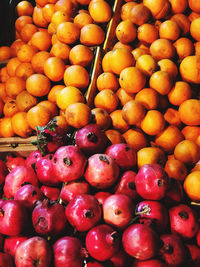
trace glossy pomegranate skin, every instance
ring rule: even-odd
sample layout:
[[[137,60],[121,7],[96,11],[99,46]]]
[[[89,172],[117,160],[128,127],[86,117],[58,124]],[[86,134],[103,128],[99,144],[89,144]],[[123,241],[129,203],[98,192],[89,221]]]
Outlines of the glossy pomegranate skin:
[[[79,179],[83,174],[86,166],[87,160],[85,156],[82,152],[77,146],[69,145],[70,146],[65,146],[58,148],[54,155],[52,159],[54,172],[58,180],[63,181],[61,182],[66,182]]]
[[[76,196],[70,201],[65,210],[65,214],[70,224],[78,231],[82,232],[87,231],[93,227],[100,221],[101,217],[101,208],[98,201],[94,196],[86,194],[82,194],[84,195],[78,195]]]
[[[19,245],[23,242],[29,238],[25,236],[10,236],[9,238],[9,236],[5,238],[3,250],[4,252],[10,255],[14,258],[15,256],[16,250]]]
[[[144,261],[135,260],[132,266],[133,267],[167,267],[167,265],[163,262],[161,260],[155,259],[152,259]]]
[[[4,189],[4,194],[7,198],[11,198],[15,196],[16,193],[21,187],[22,186],[28,183],[38,187],[38,180],[36,175],[33,170],[24,166],[18,166],[12,170],[6,177],[4,186],[3,191]]]
[[[103,189],[108,188],[114,184],[117,180],[119,175],[119,167],[111,157],[105,154],[95,154],[88,158],[88,164],[84,175],[89,184],[99,189]]]
[[[8,169],[4,161],[2,160],[0,160],[0,185],[2,185],[4,183],[6,175],[8,174]]]
[[[108,139],[104,132],[101,130],[99,128],[96,124],[89,124],[84,127],[78,130],[76,134],[75,139],[76,144],[85,154],[90,155],[96,153],[102,153],[104,150],[108,142]]]
[[[150,200],[160,200],[165,197],[167,191],[169,187],[169,179],[167,174],[161,166],[157,164],[144,164],[140,169],[137,174],[135,178],[135,181],[136,189],[138,193],[142,198]]]
[[[14,267],[14,264],[11,256],[5,253],[1,252],[0,253],[0,266],[3,267]]]
[[[189,239],[193,238],[197,233],[199,226],[196,214],[194,210],[190,207],[184,204],[180,204],[178,205],[173,207],[169,209],[169,215],[171,231],[172,233],[176,233],[180,235],[184,238]]]
[[[81,241],[78,238],[74,237],[66,236],[59,239],[55,242],[53,246],[54,258],[54,266],[57,267],[65,266],[66,267],[73,267],[71,266],[81,267],[83,266],[84,258],[82,245]]]
[[[160,241],[159,237],[155,231],[153,230],[148,226],[144,224],[134,224],[130,226],[123,232],[122,239],[123,246],[126,253],[135,258],[141,260],[147,260],[157,255],[160,243]]]
[[[53,201],[55,201],[59,198],[60,194],[60,189],[56,187],[52,187],[43,185],[43,186],[40,187],[40,189],[44,195],[48,198]]]
[[[111,196],[111,193],[104,191],[98,191],[94,196],[96,197],[100,205],[104,205],[103,204],[107,197]]]
[[[108,225],[104,224],[100,224],[90,229],[86,236],[86,247],[90,255],[95,259],[99,261],[105,261],[109,259],[115,255],[118,252],[119,248],[119,243],[118,234],[113,228]]]
[[[124,170],[130,170],[134,168],[136,164],[136,153],[134,149],[132,148],[127,144],[123,143],[118,143],[120,144],[114,144],[110,146],[106,149],[105,154],[106,154],[113,158],[121,169]]]
[[[0,211],[1,216],[0,217],[0,233],[10,236],[15,236],[20,234],[24,231],[26,227],[28,222],[28,218],[27,211],[24,206],[17,201],[15,200],[6,200],[1,204]]]
[[[155,225],[155,230],[159,232],[157,233],[164,233],[169,223],[168,212],[164,205],[157,201],[155,201],[145,200],[137,204],[135,214],[141,216],[142,219],[152,219]]]
[[[47,241],[43,238],[39,236],[33,236],[20,244],[16,249],[15,260],[16,267],[31,267],[35,266],[40,267],[50,267],[52,256],[51,248],[50,247]]]
[[[6,156],[6,164],[7,168],[11,171],[13,169],[17,166],[26,166],[26,160],[22,157],[17,156],[10,154]]]
[[[53,203],[47,199],[45,199],[37,205],[34,209],[32,213],[32,220],[33,226],[35,230],[38,234],[46,236],[50,235],[51,236],[55,236],[63,232],[65,229],[67,225],[67,221],[65,215],[64,207],[61,204],[54,202]]]
[[[38,160],[42,158],[41,152],[38,150],[34,151],[26,158],[26,166],[32,168],[33,170],[35,169],[35,165]]]
[[[133,217],[135,206],[132,200],[127,195],[119,194],[114,194],[106,198],[106,199],[103,204],[103,218],[106,223],[118,228],[122,229],[126,227],[129,223]]]

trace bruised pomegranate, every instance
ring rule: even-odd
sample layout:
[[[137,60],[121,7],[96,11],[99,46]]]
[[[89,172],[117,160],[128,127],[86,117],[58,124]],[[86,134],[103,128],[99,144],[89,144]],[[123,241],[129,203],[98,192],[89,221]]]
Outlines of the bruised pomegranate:
[[[122,241],[125,252],[129,254],[131,256],[137,259],[142,260],[147,260],[157,255],[159,248],[160,244],[160,240],[159,237],[155,231],[153,230],[148,226],[144,224],[134,224],[125,229],[122,236]]]
[[[121,169],[124,170],[129,170],[134,168],[136,164],[136,151],[127,144],[123,143],[117,143],[119,144],[114,144],[110,146],[106,149],[105,154],[106,154],[113,158]]]
[[[17,156],[11,153],[7,155],[6,158],[6,164],[7,168],[11,171],[13,169],[17,166],[24,166],[26,165],[26,161],[23,157]]]
[[[78,238],[74,237],[66,236],[59,239],[55,242],[53,246],[54,258],[54,266],[57,267],[65,266],[66,267],[70,267],[74,266],[78,267],[82,267],[84,262],[84,255],[81,241]]]
[[[16,193],[21,187],[22,186],[26,184],[31,184],[37,187],[38,187],[38,180],[36,175],[33,170],[27,167],[23,166],[18,166],[15,168],[6,176],[5,183],[3,190],[4,190],[4,195],[8,198],[10,198],[14,197]]]
[[[169,209],[169,214],[171,231],[172,233],[176,233],[180,235],[184,238],[188,239],[193,238],[196,234],[199,228],[199,226],[196,214],[194,210],[190,207],[184,204],[180,204],[178,205],[173,207]]]
[[[155,226],[155,230],[159,232],[160,233],[164,233],[168,225],[168,221],[169,221],[168,217],[168,213],[164,205],[163,205],[157,201],[156,201],[145,200],[136,205],[138,206],[136,208],[135,214],[140,216],[143,219],[149,219],[153,220],[154,226]]]
[[[108,142],[108,139],[104,132],[95,124],[89,124],[84,127],[78,130],[75,137],[75,141],[77,145],[85,154],[90,155],[96,153],[102,153],[104,150]]]
[[[106,198],[106,199],[103,204],[103,218],[106,223],[109,224],[118,228],[125,228],[131,220],[133,216],[134,210],[134,205],[131,199],[127,195],[119,194],[114,194]]]
[[[52,160],[53,162],[53,166],[54,172],[58,180],[63,181],[61,182],[66,182],[78,179],[83,175],[87,161],[86,157],[84,155],[81,151],[77,146],[70,145],[68,146],[64,146],[59,148],[55,153]]]
[[[53,201],[59,200],[58,199],[60,195],[60,189],[56,187],[52,187],[43,185],[40,189],[45,196],[49,199]]]
[[[32,168],[33,170],[35,169],[35,165],[38,160],[42,158],[41,152],[38,150],[34,151],[26,158],[26,166]]]
[[[4,161],[2,160],[0,160],[0,185],[2,185],[4,183],[6,175],[8,174],[8,169]]]
[[[50,267],[50,266],[52,255],[51,249],[47,241],[43,238],[39,236],[35,236],[28,239],[23,242],[17,247],[15,257],[15,261],[16,267],[31,267],[35,266],[40,267]]]
[[[16,250],[19,245],[23,242],[29,238],[25,236],[21,236],[17,235],[19,236],[8,236],[5,238],[3,250],[4,252],[10,255],[14,258],[15,256]]]
[[[99,189],[102,189],[107,188],[111,186],[117,181],[119,174],[119,167],[111,157],[105,154],[95,154],[88,158],[88,164],[84,175],[89,184]]]
[[[0,253],[0,266],[3,267],[14,267],[13,261],[11,256],[5,253],[1,252]]]
[[[34,209],[32,213],[32,220],[33,226],[36,232],[41,235],[46,235],[46,236],[50,235],[55,236],[59,234],[65,230],[67,223],[67,221],[65,215],[64,207],[61,204],[54,202],[49,201],[51,200],[45,199],[37,205]]]
[[[145,199],[154,200],[159,200],[165,197],[167,191],[169,187],[169,179],[167,174],[162,167],[158,164],[144,164],[140,169],[135,178],[135,181],[136,189],[139,195]]]
[[[94,196],[86,194],[81,194],[83,195],[78,195],[73,198],[69,203],[66,208],[65,211],[66,216],[69,222],[77,231],[81,231],[82,232],[87,231],[97,224],[100,221],[101,217],[101,208],[98,201]]]
[[[100,224],[90,229],[86,236],[86,247],[90,255],[95,259],[99,261],[105,261],[107,260],[116,254],[119,249],[119,238],[118,234],[111,226],[104,224]]]

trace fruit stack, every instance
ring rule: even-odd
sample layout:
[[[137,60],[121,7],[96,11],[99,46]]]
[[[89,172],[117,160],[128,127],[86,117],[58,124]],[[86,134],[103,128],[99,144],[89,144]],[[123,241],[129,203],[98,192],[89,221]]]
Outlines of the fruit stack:
[[[0,71],[0,96],[2,104],[2,117],[0,121],[0,136],[5,137],[17,136],[26,137],[34,131],[37,135],[37,149],[27,157],[10,154],[0,161],[0,265],[4,267],[44,266],[107,267],[168,267],[200,266],[200,99],[199,94],[200,28],[200,2],[193,0],[165,0],[115,1],[111,6],[109,1],[101,0],[37,0],[35,8],[26,1],[21,1],[17,6],[18,18],[15,23],[17,40],[9,47],[0,47],[0,55],[9,61]],[[95,46],[97,54],[93,54]]]

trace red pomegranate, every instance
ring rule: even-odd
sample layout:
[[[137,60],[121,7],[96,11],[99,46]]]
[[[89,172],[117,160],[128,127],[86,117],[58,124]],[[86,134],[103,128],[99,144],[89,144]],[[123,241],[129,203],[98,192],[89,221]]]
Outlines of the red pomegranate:
[[[16,250],[19,245],[23,242],[28,239],[28,237],[19,235],[15,236],[8,236],[5,238],[3,250],[4,252],[10,255],[14,258],[15,256]]]

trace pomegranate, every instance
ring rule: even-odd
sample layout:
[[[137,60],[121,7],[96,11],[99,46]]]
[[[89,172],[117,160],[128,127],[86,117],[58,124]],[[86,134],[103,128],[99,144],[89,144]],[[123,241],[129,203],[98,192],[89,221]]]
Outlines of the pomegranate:
[[[106,223],[116,227],[119,228],[125,228],[130,222],[133,216],[134,210],[134,205],[131,199],[127,195],[121,194],[114,194],[108,197],[107,197],[103,204],[103,218]]]
[[[15,261],[16,267],[30,267],[34,266],[41,267],[49,267],[51,262],[52,254],[51,249],[47,241],[43,238],[38,236],[35,236],[28,239],[23,242],[17,247],[15,257]]]
[[[199,267],[200,265],[200,248],[193,244],[186,244],[187,247],[189,251],[190,256],[190,260],[188,264],[188,266],[190,266]]]
[[[58,148],[54,155],[52,160],[53,162],[53,167],[55,174],[57,178],[58,179],[63,182],[66,182],[79,179],[83,174],[84,172],[87,161],[86,157],[84,155],[78,147],[71,145],[67,146],[65,146]]]
[[[186,262],[187,256],[187,252],[186,248],[183,243],[181,239],[178,235],[172,234],[165,234],[160,237],[163,242],[163,244],[161,248],[160,249],[160,254],[163,259],[167,265],[167,266],[172,267],[177,267]]]
[[[173,207],[169,209],[169,215],[171,231],[172,233],[176,233],[180,235],[184,238],[188,239],[193,238],[196,234],[199,228],[199,224],[198,223],[196,214],[192,208],[184,204],[180,204],[178,205]]]
[[[33,170],[35,169],[35,165],[38,160],[42,158],[41,152],[38,150],[34,151],[26,158],[26,166],[32,168],[33,168]]]
[[[8,174],[8,169],[4,161],[2,160],[0,160],[0,185],[2,185],[4,183],[6,175]]]
[[[23,242],[29,238],[25,236],[9,236],[5,238],[3,250],[4,252],[10,255],[14,258],[15,256],[16,250],[19,245]]]
[[[78,130],[75,137],[75,141],[77,145],[85,154],[90,155],[96,153],[102,153],[104,150],[108,142],[108,139],[104,132],[95,124],[89,124],[84,127]]]
[[[118,267],[131,266],[132,258],[133,257],[131,257],[126,253],[122,250],[121,250],[117,252],[117,254],[110,258],[109,262],[111,263],[110,265],[111,267],[113,263],[113,267]]]
[[[136,260],[135,260],[132,266],[133,267],[167,267],[165,263],[163,261],[156,259],[152,259],[144,261]]]
[[[77,231],[81,231],[82,232],[87,231],[93,227],[100,221],[101,217],[101,208],[98,201],[94,196],[86,194],[82,194],[84,195],[78,195],[76,196],[70,201],[65,210],[65,214],[69,222]]]
[[[107,188],[111,186],[117,181],[119,174],[119,167],[111,157],[105,154],[95,154],[88,158],[88,165],[85,172],[85,179],[93,186],[99,189],[102,189]]]
[[[55,201],[59,198],[60,194],[60,189],[56,187],[43,186],[42,185],[40,189],[44,195],[48,198],[53,201]]]
[[[17,156],[14,154],[11,153],[7,155],[6,158],[6,164],[7,168],[11,171],[13,169],[18,166],[26,166],[26,162],[24,158],[19,156]]]
[[[169,179],[167,173],[165,172],[163,167],[162,167],[158,164],[144,164],[140,169],[135,178],[135,181],[136,189],[138,193],[142,198],[152,200],[159,200],[165,197],[167,191],[169,187]]]
[[[164,233],[168,225],[169,220],[168,217],[168,213],[164,205],[163,205],[157,201],[144,200],[138,204],[137,203],[135,214],[140,216],[143,219],[152,219],[155,225],[155,230],[159,232],[160,233]]]
[[[99,262],[93,260],[88,262],[87,262],[85,266],[86,267],[105,267],[105,265],[104,265]]]
[[[4,190],[4,194],[7,198],[11,198],[15,196],[16,193],[21,187],[22,186],[26,184],[31,184],[35,186],[38,186],[38,180],[36,175],[33,170],[24,166],[18,166],[15,168],[6,176],[5,183],[3,190]]]
[[[66,236],[59,239],[55,242],[53,246],[54,258],[54,266],[57,267],[65,266],[66,267],[70,267],[74,266],[78,267],[82,267],[84,262],[84,255],[81,241],[78,239],[79,238]]]
[[[120,179],[115,189],[115,193],[124,194],[130,197],[134,200],[138,199],[139,196],[136,190],[135,181],[135,179],[136,173],[130,170],[124,172],[120,178]]]
[[[61,233],[65,230],[67,223],[67,221],[65,215],[64,207],[61,204],[54,202],[49,201],[51,200],[45,199],[37,205],[33,210],[32,215],[32,220],[33,226],[36,232],[41,235],[46,235],[46,236],[50,235],[55,236]]]
[[[84,181],[74,181],[70,182],[65,184],[66,183],[64,183],[60,192],[60,197],[65,204],[66,204],[72,200],[76,195],[87,194],[89,194],[90,190],[90,187],[88,183]]]
[[[41,158],[36,162],[35,169],[37,176],[39,180],[42,184],[51,186],[58,185],[59,185],[60,181],[56,178],[56,176],[54,172],[53,163],[51,159],[47,158]]]
[[[129,170],[134,168],[136,164],[136,151],[127,144],[123,143],[119,143],[117,144],[113,144],[106,149],[105,154],[106,154],[113,158],[121,169],[124,170]]]
[[[141,260],[147,260],[157,255],[159,249],[160,241],[159,237],[158,237],[157,233],[148,226],[144,224],[134,224],[130,226],[123,232],[122,239],[123,246],[126,253],[135,258]]]
[[[166,194],[165,198],[163,200],[165,204],[165,206],[170,207],[180,204],[184,200],[183,189],[182,184],[178,180],[171,178],[170,179],[170,185],[169,189]]]
[[[37,187],[33,185],[29,184],[22,186],[16,193],[14,197],[14,199],[19,201],[26,207],[30,209],[33,209],[34,206],[37,201],[42,200],[44,196],[41,190]]]
[[[0,234],[0,251],[3,251],[4,237],[4,235],[2,234]]]
[[[118,234],[111,226],[104,224],[100,224],[90,229],[86,236],[86,247],[90,255],[95,259],[99,261],[105,261],[112,257],[118,252],[119,248],[119,239]]]
[[[0,253],[0,266],[3,267],[14,267],[13,261],[11,256],[5,253],[1,252]]]
[[[198,229],[198,231],[196,235],[196,238],[197,244],[200,248],[200,229]]]
[[[6,200],[1,204],[0,209],[0,233],[4,234],[5,235],[13,236],[21,234],[24,230],[28,220],[27,212],[24,206],[17,201],[15,200]]]
[[[98,191],[94,196],[96,197],[100,205],[104,205],[103,204],[106,198],[110,196],[111,194],[111,193],[103,191]]]

